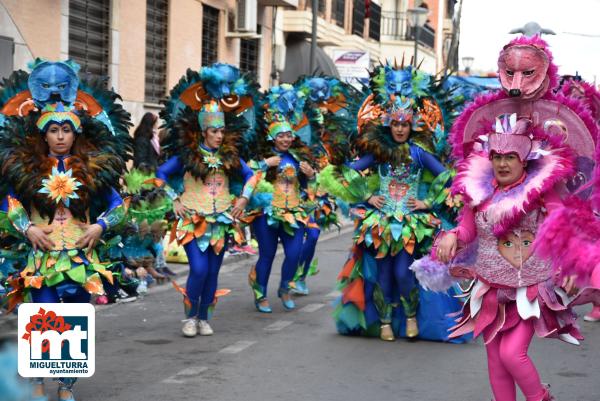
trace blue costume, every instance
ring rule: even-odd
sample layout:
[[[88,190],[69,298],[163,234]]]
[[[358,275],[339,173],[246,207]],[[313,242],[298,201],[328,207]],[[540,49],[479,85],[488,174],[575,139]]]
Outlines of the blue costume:
[[[194,228],[198,226],[207,225],[204,232],[196,236],[185,227],[188,223],[180,219],[178,223],[178,241],[183,244],[190,266],[190,271],[185,289],[186,299],[189,303],[186,312],[188,318],[197,317],[201,320],[209,320],[209,308],[214,305],[218,274],[224,257],[225,245],[229,235],[235,235],[234,219],[228,214],[232,205],[229,185],[234,183],[220,166],[213,168],[203,181],[195,178],[186,169],[185,165],[178,156],[174,156],[158,168],[156,174],[157,178],[166,182],[170,181],[183,180],[184,187],[180,198],[185,207],[198,216],[198,221],[192,223]],[[244,161],[238,158],[239,162],[239,173],[245,187],[242,195],[248,198],[252,195],[253,185],[252,178],[254,174]],[[199,144],[199,151],[208,157],[219,158],[219,149],[209,149],[203,144]]]
[[[67,302],[88,303],[91,295],[105,295],[104,283],[113,284],[113,263],[109,260],[101,260],[96,249],[82,248],[78,241],[83,238],[87,241],[86,246],[96,240],[97,229],[90,228],[95,224],[100,226],[103,234],[116,228],[124,218],[125,208],[117,190],[131,152],[129,129],[129,114],[113,101],[119,97],[114,92],[104,89],[102,81],[94,82],[78,79],[79,66],[73,62],[53,62],[37,59],[31,64],[31,75],[17,70],[0,92],[0,109],[12,119],[0,114],[0,161],[4,173],[2,184],[8,186],[0,210],[0,226],[3,232],[29,244],[39,246],[36,250],[30,249],[22,270],[8,279],[11,292],[7,295],[9,308],[13,308],[19,303],[28,301],[50,303]],[[76,378],[59,378],[59,401],[73,401],[72,388]],[[45,395],[38,395],[36,401],[48,400]],[[44,379],[33,379],[40,386]],[[42,332],[48,328],[38,327]],[[81,113],[82,108],[89,112]]]

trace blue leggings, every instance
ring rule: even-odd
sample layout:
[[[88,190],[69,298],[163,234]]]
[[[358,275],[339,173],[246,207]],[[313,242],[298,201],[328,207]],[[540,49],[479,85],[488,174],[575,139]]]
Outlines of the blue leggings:
[[[394,303],[394,298],[398,295],[408,299],[410,293],[416,286],[416,279],[413,271],[408,268],[414,261],[414,257],[403,250],[394,256],[389,255],[381,259],[376,259],[378,270],[378,274],[377,281],[382,290],[384,297],[384,303],[389,304]],[[371,251],[374,257],[376,255]]]
[[[61,298],[57,286],[48,287],[43,285],[40,289],[31,289],[32,303],[61,303]],[[66,303],[90,303],[90,294],[81,287],[74,284],[67,284],[62,286],[69,289],[63,292],[62,300]],[[57,380],[69,388],[71,388],[78,378],[58,378]]]
[[[202,320],[207,320],[209,307],[213,304],[215,293],[217,289],[218,277],[219,271],[223,261],[224,250],[217,256],[210,245],[203,253],[199,248],[195,240],[184,245],[190,268],[189,276],[187,280],[186,291],[187,296],[192,305],[187,314],[188,318],[197,316]]]
[[[307,275],[314,256],[317,244],[321,231],[319,228],[306,228],[305,231],[306,236],[305,237],[300,259],[300,264],[303,268],[303,272],[300,279],[304,280]]]
[[[281,225],[278,227],[269,226],[267,222],[267,216],[264,215],[257,218],[253,223],[254,232],[256,236],[259,246],[259,257],[256,266],[256,281],[262,288],[263,294],[267,295],[267,286],[273,262],[276,252],[278,244],[278,239],[281,239],[284,249],[285,256],[282,267],[280,287],[279,288],[280,292],[285,293],[289,292],[289,284],[293,279],[299,263],[303,239],[305,230],[303,226],[295,230],[293,235],[287,234]]]

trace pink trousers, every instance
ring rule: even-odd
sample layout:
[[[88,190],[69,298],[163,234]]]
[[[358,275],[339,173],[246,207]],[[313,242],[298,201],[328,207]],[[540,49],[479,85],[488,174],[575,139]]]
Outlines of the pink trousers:
[[[488,358],[488,370],[491,387],[496,401],[516,401],[516,393],[515,382],[519,387],[527,401],[540,401],[546,396],[546,390],[542,384],[539,375],[535,366],[527,354],[534,332],[532,320],[527,321],[523,320],[514,327],[497,335],[486,347]]]

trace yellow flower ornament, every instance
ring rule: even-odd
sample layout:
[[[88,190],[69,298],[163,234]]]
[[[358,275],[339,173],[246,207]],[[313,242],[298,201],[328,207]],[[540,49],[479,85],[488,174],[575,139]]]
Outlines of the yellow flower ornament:
[[[72,177],[72,170],[70,169],[64,172],[59,172],[55,166],[47,179],[42,180],[42,188],[37,192],[47,194],[49,198],[56,202],[57,204],[62,201],[65,207],[69,207],[69,203],[71,199],[80,199],[76,192],[82,184]]]

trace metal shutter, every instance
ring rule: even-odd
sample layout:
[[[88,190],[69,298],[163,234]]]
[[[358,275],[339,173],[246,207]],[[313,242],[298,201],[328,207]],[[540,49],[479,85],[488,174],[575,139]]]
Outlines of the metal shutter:
[[[354,0],[353,3],[352,28],[352,33],[358,36],[363,37],[364,33],[365,6],[364,0]]]
[[[95,75],[104,76],[108,75],[109,60],[110,0],[69,0],[69,57],[78,62],[82,66],[82,71]]]
[[[203,5],[202,36],[202,65],[204,66],[212,64],[218,61],[219,24],[219,10],[209,6]]]
[[[146,51],[145,82],[145,101],[153,103],[157,103],[166,96],[167,45],[168,13],[168,0],[147,0],[146,5]]]
[[[369,14],[370,12],[369,21],[370,21],[369,26],[369,38],[379,41],[380,40],[381,20],[381,6],[372,2],[370,3]]]

